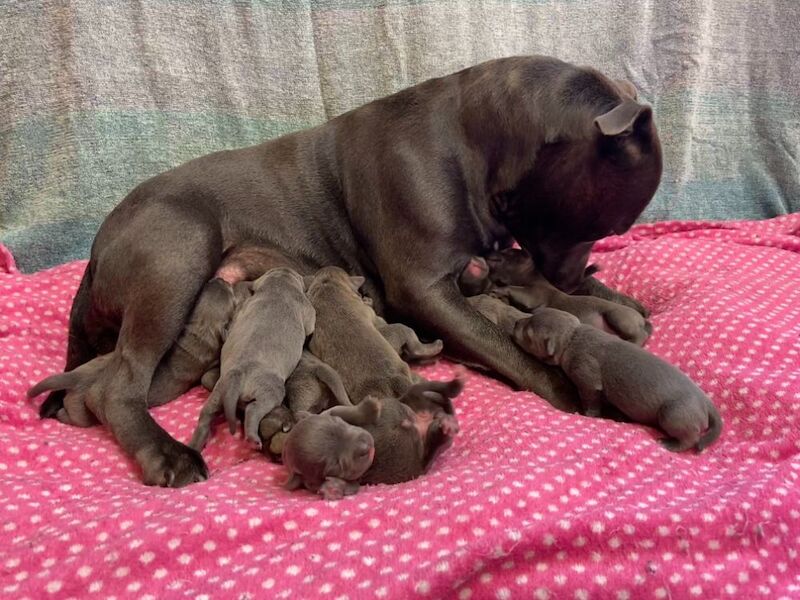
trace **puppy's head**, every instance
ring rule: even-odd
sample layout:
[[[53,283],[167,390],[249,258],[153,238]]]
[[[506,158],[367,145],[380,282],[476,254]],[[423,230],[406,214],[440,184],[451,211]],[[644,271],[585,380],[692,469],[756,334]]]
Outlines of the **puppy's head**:
[[[307,416],[294,425],[285,440],[283,448],[283,462],[289,470],[300,474],[308,484],[319,486],[326,477],[337,477],[347,481],[356,481],[369,469],[375,455],[375,445],[371,434],[363,428],[348,424],[342,418],[326,414]]]
[[[576,69],[563,79],[557,106],[549,106],[552,122],[538,151],[532,168],[522,179],[516,188],[498,196],[496,211],[518,243],[530,253],[539,272],[553,284],[567,292],[573,291],[581,281],[592,245],[596,240],[611,234],[621,234],[629,229],[653,197],[659,184],[662,171],[662,154],[651,108],[637,102],[632,84],[612,81],[592,69]]]
[[[359,295],[359,291],[366,279],[362,276],[352,276],[342,269],[335,266],[328,266],[320,269],[313,275],[305,278],[307,291],[310,293],[315,292],[323,288],[335,287],[346,290],[352,294]]]
[[[291,268],[287,267],[276,267],[267,271],[252,283],[252,291],[256,292],[266,285],[273,285],[279,282],[284,285],[288,285],[297,287],[301,290],[305,289],[304,279],[298,272]]]
[[[559,310],[547,308],[539,308],[532,313],[531,317],[518,321],[515,326],[513,336],[518,345],[532,355],[549,364],[558,364],[562,353],[566,348],[576,328],[580,326],[580,321],[573,315]]]
[[[515,248],[508,248],[492,252],[485,258],[489,268],[489,277],[494,284],[501,286],[511,286],[530,285],[536,277],[536,271],[532,258],[526,251]]]
[[[237,303],[237,297],[231,284],[220,278],[214,278],[206,283],[187,322],[187,326],[209,332],[221,337],[232,316]]]

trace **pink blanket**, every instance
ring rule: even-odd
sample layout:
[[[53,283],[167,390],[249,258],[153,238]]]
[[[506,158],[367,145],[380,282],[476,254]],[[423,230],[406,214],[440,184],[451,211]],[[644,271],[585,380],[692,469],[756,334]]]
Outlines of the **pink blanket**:
[[[647,347],[691,375],[718,405],[726,426],[719,442],[701,455],[669,453],[657,444],[658,433],[645,427],[561,414],[531,393],[515,393],[502,384],[472,371],[456,407],[463,431],[426,477],[404,485],[371,487],[343,501],[329,504],[308,493],[283,491],[284,472],[220,428],[205,452],[212,473],[209,481],[175,491],[141,486],[136,469],[102,428],[82,430],[39,418],[24,393],[32,383],[62,368],[70,303],[85,264],[73,263],[32,275],[19,275],[8,252],[0,251],[0,588],[9,597],[366,598],[713,598],[800,597],[800,504],[798,500],[800,395],[800,214],[756,223],[665,223],[645,226],[598,243],[595,256],[606,282],[642,300],[652,310],[655,332]],[[188,439],[206,394],[198,389],[153,412],[160,423],[181,441]],[[449,378],[454,366],[443,361],[420,371],[431,378]]]

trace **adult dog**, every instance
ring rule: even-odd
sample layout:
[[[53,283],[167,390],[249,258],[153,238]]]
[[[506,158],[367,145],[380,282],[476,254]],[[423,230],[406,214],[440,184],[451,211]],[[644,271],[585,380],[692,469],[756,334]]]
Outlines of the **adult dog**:
[[[153,372],[180,332],[202,286],[212,277],[227,250],[250,243],[279,251],[308,271],[333,264],[367,278],[366,288],[379,312],[387,309],[444,339],[448,353],[485,367],[563,408],[573,408],[574,390],[559,371],[541,364],[519,349],[508,335],[468,305],[455,283],[470,257],[517,242],[532,254],[540,271],[555,285],[568,292],[581,284],[592,243],[606,234],[626,232],[653,196],[662,175],[660,147],[650,108],[638,103],[633,85],[549,57],[516,57],[487,62],[445,77],[430,80],[340,116],[323,125],[250,147],[203,156],[140,184],[108,215],[97,235],[70,316],[66,370],[74,369],[100,353],[113,352],[106,369],[81,384],[87,406],[112,432],[125,451],[140,463],[146,484],[181,486],[208,476],[201,455],[170,437],[147,413],[146,399]],[[60,408],[64,391],[51,394],[41,408],[44,417]]]

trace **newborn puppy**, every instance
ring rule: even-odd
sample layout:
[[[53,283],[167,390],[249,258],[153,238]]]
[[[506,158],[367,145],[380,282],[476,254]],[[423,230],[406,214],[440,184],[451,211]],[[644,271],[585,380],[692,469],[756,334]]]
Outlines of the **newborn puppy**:
[[[459,282],[463,291],[478,289],[483,277],[484,292],[504,300],[526,312],[545,306],[565,311],[578,317],[582,323],[607,331],[642,346],[652,332],[651,324],[637,311],[630,307],[591,296],[576,296],[565,294],[553,286],[537,272],[530,256],[522,250],[510,248],[487,255],[485,260],[475,256],[463,270]]]
[[[304,414],[287,436],[282,453],[282,460],[290,475],[285,487],[291,490],[304,486],[308,490],[321,495],[327,500],[339,499],[346,495],[355,494],[359,488],[358,480],[369,468],[375,456],[374,438],[362,427],[375,423],[382,413],[382,406],[377,400],[370,398],[363,401],[359,406],[337,407],[338,415],[330,411],[317,415]]]
[[[315,313],[304,293],[303,279],[293,270],[282,267],[268,271],[252,284],[253,295],[237,310],[223,345],[220,360],[220,377],[200,415],[190,446],[199,450],[204,446],[209,434],[212,421],[223,407],[231,432],[235,432],[237,407],[244,406],[244,428],[246,438],[261,447],[258,431],[260,420],[283,402],[285,391],[285,382],[299,363],[306,338],[314,331]]]
[[[149,388],[147,403],[148,407],[161,406],[187,391],[198,382],[203,374],[218,363],[223,333],[227,326],[237,304],[244,297],[235,293],[232,286],[220,278],[213,278],[205,285],[199,296],[183,332],[159,364]],[[80,381],[95,381],[95,376],[85,376],[87,371],[98,371],[104,369],[111,355],[107,354],[97,357],[72,371],[51,376],[31,388],[27,396],[32,397],[49,390],[67,390],[63,407],[59,409],[55,416],[60,422],[85,427],[99,423],[93,413],[84,405],[85,391],[76,388]]]
[[[659,427],[670,437],[661,442],[669,450],[682,451],[693,447],[700,451],[714,442],[721,434],[722,420],[716,408],[700,388],[678,369],[635,345],[621,340],[593,327],[582,325],[576,317],[555,309],[538,309],[530,318],[516,322],[514,340],[524,349],[545,362],[560,366],[578,388],[585,415],[598,416],[602,402],[607,401],[636,422]]]
[[[358,424],[371,434],[374,441],[375,455],[370,467],[358,480],[363,484],[393,484],[409,481],[427,472],[435,459],[445,450],[450,447],[459,429],[451,400],[463,390],[463,369],[454,380],[446,381],[422,381],[410,387],[403,396],[398,399],[387,397],[379,399],[381,409],[378,420],[370,422],[355,422],[349,417],[354,411],[349,407],[335,407],[328,410],[326,414],[338,416],[352,424]],[[361,403],[375,400],[371,396]]]
[[[317,314],[317,325],[308,347],[311,352],[338,373],[352,402],[356,404],[369,394],[380,398],[401,396],[419,378],[413,375],[408,366],[400,357],[395,349],[376,328],[377,317],[373,309],[363,301],[357,291],[364,282],[364,277],[351,277],[339,267],[325,267],[310,278],[307,295]]]
[[[494,297],[484,294],[468,297],[467,302],[474,308],[489,320],[497,325],[509,334],[513,334],[514,328],[518,320],[528,318],[531,313],[524,312]]]

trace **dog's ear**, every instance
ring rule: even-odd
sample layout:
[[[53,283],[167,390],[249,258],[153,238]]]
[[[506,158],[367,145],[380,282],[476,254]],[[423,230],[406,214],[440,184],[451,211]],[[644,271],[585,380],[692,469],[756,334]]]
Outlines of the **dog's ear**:
[[[618,79],[614,81],[622,91],[627,95],[636,100],[638,99],[638,93],[635,87],[631,82],[624,79]]]
[[[361,276],[349,276],[349,279],[353,287],[354,291],[358,292],[360,288],[364,285],[365,281],[365,277]]]
[[[604,136],[625,136],[630,135],[638,124],[649,120],[652,116],[652,110],[649,106],[643,105],[631,99],[626,99],[616,107],[594,119],[594,124]]]

